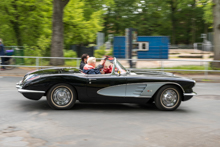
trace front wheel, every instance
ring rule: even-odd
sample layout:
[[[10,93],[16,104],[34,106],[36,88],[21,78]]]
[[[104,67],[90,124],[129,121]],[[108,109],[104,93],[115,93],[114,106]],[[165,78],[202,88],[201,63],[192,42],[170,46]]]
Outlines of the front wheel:
[[[177,87],[172,85],[166,85],[159,89],[160,90],[156,93],[155,98],[155,105],[156,105],[158,109],[163,110],[169,111],[176,110],[179,106],[181,104],[182,96],[181,90]]]
[[[50,107],[54,109],[68,109],[72,108],[75,103],[76,99],[76,92],[73,87],[67,84],[57,84],[52,87],[47,94],[47,101]]]

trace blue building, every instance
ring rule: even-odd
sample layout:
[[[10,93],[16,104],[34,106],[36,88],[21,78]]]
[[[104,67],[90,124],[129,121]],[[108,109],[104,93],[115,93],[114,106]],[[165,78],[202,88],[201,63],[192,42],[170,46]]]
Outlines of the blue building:
[[[138,59],[168,59],[169,49],[169,37],[165,36],[138,36],[137,39],[138,47],[136,47],[137,55]],[[113,55],[117,58],[126,58],[126,41],[124,36],[117,36],[119,37],[114,37],[114,41],[113,45],[114,45],[113,51]]]
[[[119,58],[126,58],[126,48],[125,37],[123,36],[116,36],[115,38],[114,36],[113,49],[113,53],[114,57]]]

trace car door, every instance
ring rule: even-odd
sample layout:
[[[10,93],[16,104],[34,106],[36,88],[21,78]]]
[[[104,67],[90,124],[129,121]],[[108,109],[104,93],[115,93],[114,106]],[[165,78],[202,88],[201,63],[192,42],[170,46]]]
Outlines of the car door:
[[[87,95],[89,99],[89,101],[101,101],[109,99],[112,97],[124,98],[125,97],[126,83],[126,76],[119,75],[103,74],[99,74],[93,75],[95,74],[89,74],[91,75],[87,75],[87,82],[86,87],[87,91]]]

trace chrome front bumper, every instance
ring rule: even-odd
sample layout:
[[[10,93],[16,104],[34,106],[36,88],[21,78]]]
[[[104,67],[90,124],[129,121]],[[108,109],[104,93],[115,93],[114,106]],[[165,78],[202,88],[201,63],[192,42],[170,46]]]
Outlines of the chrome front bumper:
[[[18,92],[23,93],[45,93],[45,91],[41,91],[33,90],[22,89],[21,81],[22,82],[21,80],[20,82],[16,83],[16,87],[18,90]]]
[[[16,83],[16,88],[19,89],[23,88],[21,87],[23,86],[21,86],[17,84]]]
[[[21,82],[22,84],[22,81],[18,81],[20,82],[16,83],[16,87],[17,89],[21,89],[22,87]]]
[[[19,89],[18,88],[18,92],[23,93],[45,93],[45,91],[41,91],[33,90]]]
[[[184,96],[182,100],[182,101],[186,101],[190,99],[194,96],[198,94],[194,92],[190,93],[183,93],[183,97]]]
[[[191,93],[183,93],[184,96],[194,96],[198,94],[194,92],[193,92]]]

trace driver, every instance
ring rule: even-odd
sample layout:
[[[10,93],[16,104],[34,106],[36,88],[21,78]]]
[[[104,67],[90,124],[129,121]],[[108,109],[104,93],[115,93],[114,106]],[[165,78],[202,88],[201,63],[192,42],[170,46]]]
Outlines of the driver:
[[[89,57],[87,61],[87,63],[84,67],[83,69],[83,73],[88,74],[105,74],[105,72],[104,71],[100,71],[100,68],[102,68],[101,65],[102,67],[103,61],[102,59],[101,63],[97,66],[99,67],[95,68],[96,62],[96,58],[94,57]]]

